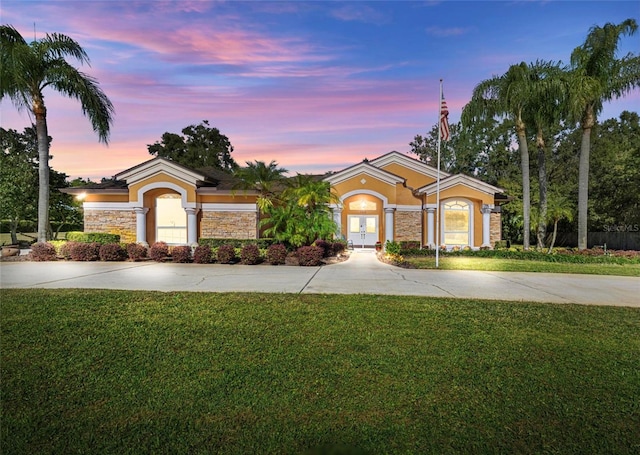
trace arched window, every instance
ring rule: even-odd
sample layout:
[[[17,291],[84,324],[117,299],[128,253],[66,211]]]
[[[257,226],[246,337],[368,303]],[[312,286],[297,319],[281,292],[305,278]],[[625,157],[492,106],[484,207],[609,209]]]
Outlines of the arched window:
[[[187,220],[186,213],[182,206],[181,196],[177,194],[166,194],[156,198],[156,227],[157,231],[156,236],[156,241],[163,241],[169,244],[185,244],[187,241]]]
[[[471,245],[472,217],[471,204],[463,200],[452,200],[442,203],[443,213],[443,234],[444,244],[448,246],[462,246]]]

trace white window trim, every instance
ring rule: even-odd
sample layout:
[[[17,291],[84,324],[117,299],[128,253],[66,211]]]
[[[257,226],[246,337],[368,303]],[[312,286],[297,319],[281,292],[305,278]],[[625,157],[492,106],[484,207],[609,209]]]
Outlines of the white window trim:
[[[445,232],[445,226],[444,205],[452,202],[453,201],[461,201],[467,203],[469,206],[469,224],[468,241],[469,242],[466,244],[472,248],[476,247],[473,243],[474,235],[474,203],[470,200],[466,198],[458,197],[453,197],[441,201],[440,204],[440,244],[444,244]],[[462,247],[467,246],[465,245],[447,245],[447,247],[451,247],[458,246]]]

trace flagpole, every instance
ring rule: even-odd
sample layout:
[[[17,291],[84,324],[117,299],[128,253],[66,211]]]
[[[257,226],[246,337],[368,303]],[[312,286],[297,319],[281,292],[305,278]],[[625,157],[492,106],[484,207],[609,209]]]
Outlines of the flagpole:
[[[440,159],[441,137],[441,123],[442,109],[443,87],[442,88],[443,79],[440,79],[439,94],[438,106],[439,106],[437,140],[437,175],[436,198],[436,227],[435,248],[436,246],[435,265],[436,269],[439,268],[439,250],[440,240],[439,236],[440,218]]]

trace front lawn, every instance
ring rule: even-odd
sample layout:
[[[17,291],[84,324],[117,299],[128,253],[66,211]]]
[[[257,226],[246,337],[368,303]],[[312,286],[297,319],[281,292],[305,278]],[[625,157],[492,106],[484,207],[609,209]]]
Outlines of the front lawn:
[[[3,454],[90,453],[103,454],[156,453],[372,453],[639,453],[640,438],[640,309],[365,295],[222,294],[76,290],[5,290],[1,291],[1,445]]]
[[[458,256],[444,256],[439,259],[439,268],[445,270],[468,270],[491,271],[536,272],[589,274],[627,276],[640,276],[640,264],[628,263],[624,264],[612,263],[585,263],[549,262],[532,260]],[[435,269],[435,256],[403,256],[404,265],[420,269]]]

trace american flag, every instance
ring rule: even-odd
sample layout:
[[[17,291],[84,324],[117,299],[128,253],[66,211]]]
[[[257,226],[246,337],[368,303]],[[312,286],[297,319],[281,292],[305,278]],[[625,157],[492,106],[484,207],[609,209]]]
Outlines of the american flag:
[[[450,133],[448,121],[448,117],[449,113],[447,105],[443,95],[442,95],[440,111],[440,137],[442,141],[450,141]]]

